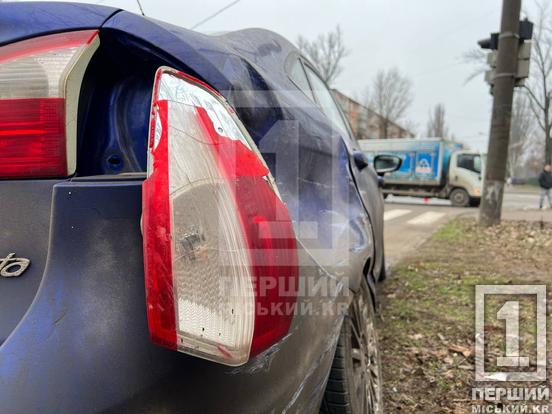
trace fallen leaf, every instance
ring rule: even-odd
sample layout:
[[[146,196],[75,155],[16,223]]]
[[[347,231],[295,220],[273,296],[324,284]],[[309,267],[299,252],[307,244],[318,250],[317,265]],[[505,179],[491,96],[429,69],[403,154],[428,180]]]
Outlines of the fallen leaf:
[[[450,346],[449,344],[449,350],[463,355],[464,357],[469,358],[472,354],[472,349],[464,346],[455,344],[451,344]]]
[[[448,354],[447,350],[439,350],[437,351],[431,351],[430,353],[435,357],[439,359],[441,359],[445,358]]]

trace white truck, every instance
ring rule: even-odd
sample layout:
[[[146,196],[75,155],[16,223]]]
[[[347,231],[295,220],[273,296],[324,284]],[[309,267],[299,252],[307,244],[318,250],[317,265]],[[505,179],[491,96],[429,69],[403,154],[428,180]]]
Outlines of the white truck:
[[[400,156],[403,162],[400,169],[394,173],[386,175],[383,186],[383,192],[385,197],[390,194],[403,196],[424,197],[434,197],[451,200],[452,205],[461,207],[478,206],[480,202],[482,187],[482,176],[484,168],[485,157],[479,153],[463,150],[460,144],[439,138],[405,139],[397,139],[367,139],[358,141],[361,149],[367,156],[370,161],[377,155],[384,154]]]

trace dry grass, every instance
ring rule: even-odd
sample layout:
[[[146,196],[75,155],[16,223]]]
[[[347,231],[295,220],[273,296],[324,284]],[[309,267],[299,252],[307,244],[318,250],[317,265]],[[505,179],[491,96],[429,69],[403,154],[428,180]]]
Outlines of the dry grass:
[[[474,383],[474,308],[475,286],[481,284],[546,284],[550,286],[552,279],[552,225],[526,222],[508,222],[491,229],[480,229],[473,219],[457,219],[443,227],[412,257],[395,268],[388,280],[380,287],[381,309],[380,337],[384,368],[386,411],[390,413],[471,413],[471,388],[480,385]],[[524,312],[519,335],[530,339],[535,328],[531,312]],[[490,357],[501,355],[504,344],[498,339],[487,344]],[[497,321],[485,325],[487,330],[501,332],[504,328]],[[494,309],[491,303],[487,310]],[[503,335],[493,335],[499,339]]]

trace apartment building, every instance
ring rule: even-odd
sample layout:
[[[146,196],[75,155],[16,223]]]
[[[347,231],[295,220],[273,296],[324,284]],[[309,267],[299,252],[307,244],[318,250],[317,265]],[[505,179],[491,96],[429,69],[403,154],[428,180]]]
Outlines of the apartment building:
[[[333,91],[334,95],[341,106],[348,119],[354,134],[357,140],[364,139],[404,138],[414,138],[414,134],[396,123],[389,122],[386,137],[382,127],[382,116],[364,105],[351,98],[339,91],[334,89]]]

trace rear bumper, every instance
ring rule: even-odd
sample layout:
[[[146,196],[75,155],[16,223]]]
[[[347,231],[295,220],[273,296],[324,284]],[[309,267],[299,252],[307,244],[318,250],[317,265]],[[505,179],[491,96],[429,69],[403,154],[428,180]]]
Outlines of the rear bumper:
[[[331,364],[341,321],[335,314],[296,316],[288,336],[273,347],[241,367],[231,368],[195,358],[156,346],[150,340],[146,317],[141,234],[140,229],[142,176],[138,175],[125,181],[106,177],[101,180],[77,180],[62,182],[53,186],[52,209],[48,255],[41,284],[33,303],[17,327],[0,347],[0,411],[14,414],[35,412],[48,413],[139,412],[166,413],[197,412],[280,412],[288,409],[292,412],[317,412]],[[318,268],[303,256],[302,277],[319,277]],[[310,298],[316,310],[328,304],[328,298]]]

